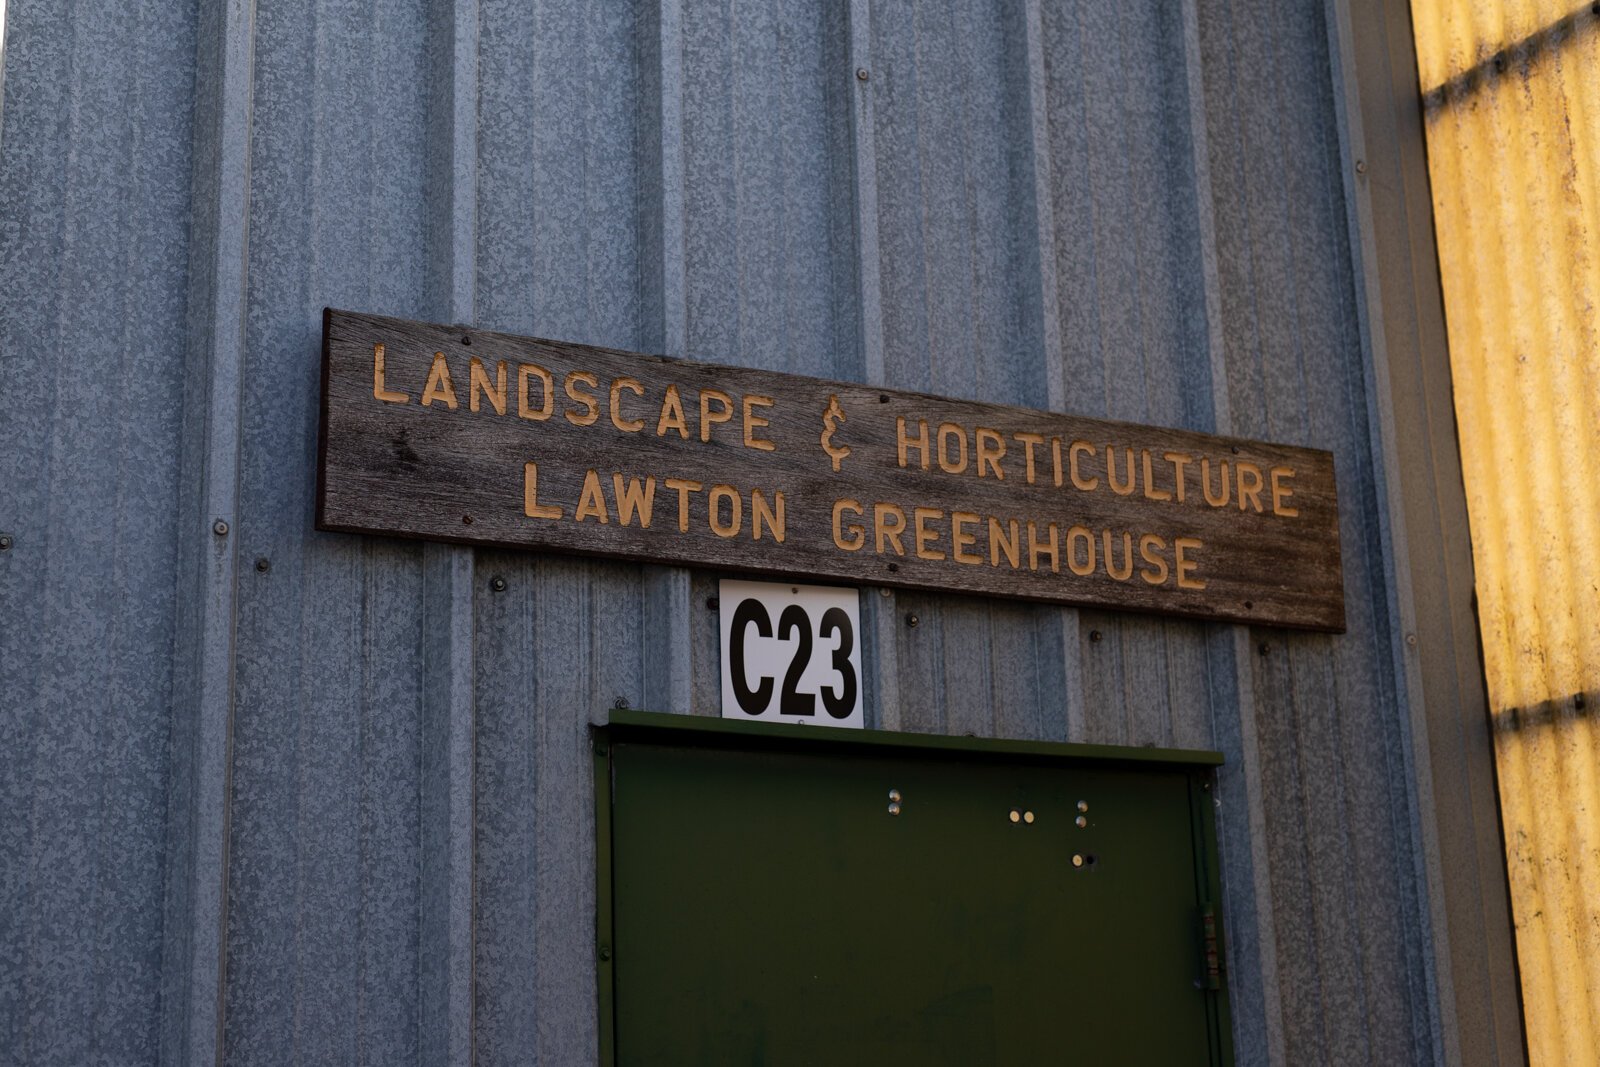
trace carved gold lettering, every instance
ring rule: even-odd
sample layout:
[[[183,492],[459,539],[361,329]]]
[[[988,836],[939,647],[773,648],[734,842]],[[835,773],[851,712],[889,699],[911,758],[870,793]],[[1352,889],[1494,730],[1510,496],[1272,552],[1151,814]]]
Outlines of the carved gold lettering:
[[[1260,496],[1264,484],[1262,471],[1258,465],[1241,460],[1236,463],[1237,477],[1238,506],[1241,511],[1245,511],[1247,498],[1257,513],[1264,511]]]
[[[1140,555],[1148,566],[1141,568],[1140,576],[1147,584],[1160,585],[1166,581],[1169,571],[1167,561],[1160,555],[1152,554],[1152,550],[1164,551],[1167,543],[1162,537],[1152,534],[1145,534],[1140,539]]]
[[[1157,490],[1154,486],[1154,478],[1152,468],[1152,456],[1149,450],[1141,450],[1141,456],[1143,479],[1143,488],[1144,496],[1148,499],[1159,501],[1167,501],[1172,499],[1172,492],[1165,490]]]
[[[714,389],[702,389],[699,394],[700,414],[700,441],[710,442],[713,425],[730,421],[733,414],[733,402],[730,395],[722,391]],[[715,414],[711,410],[711,406],[714,401],[720,408]]]
[[[459,407],[447,363],[442,352],[435,352],[421,403],[425,407],[431,406],[435,399],[443,400],[449,410],[454,411]]]
[[[1002,527],[998,519],[990,516],[988,524],[991,566],[998,567],[1002,552],[1013,570],[1020,566],[1020,529],[1018,519],[1008,519],[1008,526]]]
[[[1107,444],[1105,448],[1107,482],[1112,490],[1119,495],[1131,495],[1136,485],[1135,458],[1131,448],[1123,448],[1126,459],[1125,469],[1126,479],[1125,483],[1119,483],[1113,450],[1115,446]]]
[[[736,536],[742,527],[742,500],[740,494],[729,484],[714,484],[708,494],[708,520],[713,533],[722,538],[731,538]],[[729,520],[724,524],[721,515],[723,502],[727,502],[729,509]]]
[[[1035,484],[1035,470],[1034,447],[1044,443],[1044,436],[1035,433],[1017,432],[1012,435],[1014,439],[1023,444],[1024,448],[1025,468],[1025,482],[1030,485]]]
[[[977,474],[980,478],[985,476],[986,464],[997,480],[1004,480],[1004,474],[999,462],[1004,456],[1007,450],[1003,437],[997,430],[978,426],[975,431],[975,443]]]
[[[594,374],[584,371],[570,371],[564,380],[564,390],[567,396],[583,406],[584,410],[581,414],[575,409],[569,408],[563,415],[572,424],[580,426],[592,425],[599,418],[599,405],[597,397],[577,389],[579,383],[594,389],[598,387],[598,379]]]
[[[1195,570],[1197,563],[1186,556],[1186,552],[1203,548],[1202,542],[1195,538],[1180,537],[1175,539],[1175,565],[1178,589],[1202,590],[1206,588],[1206,581],[1188,576]]]
[[[590,469],[586,473],[579,500],[574,515],[574,521],[580,522],[590,517],[597,518],[602,525],[609,524],[609,515],[599,480],[595,469]]]
[[[902,417],[896,417],[898,460],[901,469],[907,466],[908,452],[911,447],[917,448],[920,453],[920,465],[923,470],[929,470],[929,438],[926,420],[918,420],[918,436],[910,439],[905,432],[906,420]]]
[[[613,494],[620,525],[625,527],[631,524],[636,513],[640,528],[650,528],[656,480],[654,476],[646,476],[642,483],[636,476],[625,481],[620,473],[613,473]]]
[[[609,390],[609,414],[614,426],[624,432],[640,432],[645,424],[643,419],[626,419],[622,418],[620,393],[624,390],[632,391],[636,396],[642,397],[644,392],[642,385],[637,381],[629,377],[618,377],[611,382]]]
[[[769,422],[766,417],[754,414],[754,408],[759,407],[772,408],[775,401],[770,397],[755,395],[745,395],[742,400],[743,428],[743,442],[745,447],[765,451],[775,451],[776,444],[770,440],[754,436],[756,429],[769,426]]]
[[[1048,555],[1051,573],[1059,573],[1059,527],[1054,521],[1047,524],[1049,540],[1047,545],[1038,540],[1036,523],[1031,520],[1027,522],[1028,538],[1028,550],[1030,570],[1038,571],[1040,556]]]
[[[1112,533],[1108,528],[1102,532],[1103,555],[1105,571],[1112,578],[1119,581],[1126,581],[1131,577],[1134,564],[1132,535],[1128,531],[1122,534],[1124,562],[1119,570],[1114,561]]]
[[[518,371],[518,417],[535,421],[543,421],[549,419],[553,413],[553,380],[549,371],[539,365],[520,363]],[[534,376],[540,380],[542,387],[543,405],[537,410],[531,406],[529,392],[529,382]]]
[[[930,548],[928,543],[939,536],[939,531],[928,528],[927,523],[941,518],[944,513],[939,509],[918,506],[913,509],[914,521],[914,538],[916,554],[919,558],[929,560],[942,560],[946,558],[944,551]]]
[[[774,506],[769,507],[762,490],[757,488],[751,492],[752,516],[752,540],[760,540],[764,524],[774,540],[781,544],[785,541],[785,499],[782,490],[774,492]]]
[[[703,484],[696,481],[673,478],[669,478],[664,480],[664,485],[669,489],[675,490],[678,495],[678,527],[680,532],[687,532],[689,521],[689,494],[703,490]]]
[[[1073,574],[1082,577],[1092,574],[1096,567],[1096,551],[1094,533],[1082,525],[1074,525],[1067,532],[1067,565]],[[1077,546],[1081,543],[1083,547],[1081,558]]]
[[[681,439],[688,440],[688,432],[684,410],[678,388],[675,384],[669,384],[665,392],[656,431],[658,437],[664,436],[668,429],[676,429]]]
[[[938,462],[941,470],[950,474],[960,474],[968,467],[968,450],[966,434],[963,428],[958,424],[946,422],[939,426],[937,435],[938,449]],[[949,441],[953,438],[959,447],[957,458],[952,460],[949,454]]]
[[[496,382],[490,382],[484,363],[478,357],[471,357],[469,363],[469,410],[477,413],[480,409],[480,395],[486,396],[497,415],[506,414],[507,394],[507,365],[505,361],[499,361],[496,368]]]
[[[525,462],[524,476],[525,515],[530,518],[559,519],[563,516],[563,509],[558,505],[542,505],[538,503],[538,474],[536,462]]]
[[[975,524],[980,521],[980,516],[974,513],[953,510],[951,514],[952,544],[951,558],[956,562],[973,565],[981,565],[983,557],[963,550],[976,544],[976,535],[962,529],[966,524]]]
[[[387,390],[385,379],[385,346],[381,344],[374,344],[373,365],[373,394],[376,399],[384,402],[400,404],[409,403],[409,396],[405,392]]]
[[[1203,456],[1201,460],[1201,479],[1203,495],[1207,504],[1212,507],[1225,507],[1231,498],[1232,485],[1229,472],[1229,463],[1225,460],[1219,462],[1220,484],[1220,495],[1214,494],[1212,490],[1210,476],[1211,460]]]
[[[1185,481],[1184,468],[1192,462],[1192,457],[1184,453],[1172,452],[1165,452],[1162,457],[1173,465],[1176,501],[1182,504],[1185,500]]]
[[[1081,491],[1092,491],[1099,485],[1099,476],[1084,477],[1080,472],[1079,463],[1079,455],[1084,454],[1092,456],[1097,454],[1095,447],[1085,441],[1074,440],[1069,447],[1068,454],[1071,480],[1075,488]]]
[[[881,555],[885,550],[885,545],[891,542],[896,555],[905,556],[905,550],[901,541],[901,536],[906,529],[906,516],[903,509],[891,503],[875,503],[874,509],[875,551]]]
[[[834,543],[838,548],[848,551],[858,551],[865,545],[865,528],[857,522],[845,524],[842,517],[844,512],[851,511],[859,518],[865,514],[860,501],[846,498],[836,500],[832,510]]]
[[[1298,509],[1286,506],[1284,502],[1295,492],[1282,483],[1295,477],[1295,471],[1288,467],[1278,466],[1270,469],[1272,508],[1274,514],[1286,517],[1294,517],[1299,515]]]

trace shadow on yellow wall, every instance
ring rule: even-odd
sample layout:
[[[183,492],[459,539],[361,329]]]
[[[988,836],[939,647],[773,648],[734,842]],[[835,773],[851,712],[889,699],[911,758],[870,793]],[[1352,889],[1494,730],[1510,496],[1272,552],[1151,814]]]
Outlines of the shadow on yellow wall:
[[[1600,1064],[1600,695],[1600,266],[1600,5],[1508,0],[1412,0],[1420,80],[1486,675],[1493,716],[1501,804],[1529,1049],[1533,1064]]]

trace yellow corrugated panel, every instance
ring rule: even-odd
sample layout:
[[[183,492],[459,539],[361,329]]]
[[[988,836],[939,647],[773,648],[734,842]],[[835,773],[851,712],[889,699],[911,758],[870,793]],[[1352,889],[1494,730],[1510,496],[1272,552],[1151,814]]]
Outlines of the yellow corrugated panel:
[[[1530,1055],[1540,1065],[1600,1064],[1600,732],[1593,721],[1600,712],[1600,32],[1600,18],[1590,4],[1480,0],[1412,0],[1434,206],[1489,695],[1494,715],[1500,793]]]

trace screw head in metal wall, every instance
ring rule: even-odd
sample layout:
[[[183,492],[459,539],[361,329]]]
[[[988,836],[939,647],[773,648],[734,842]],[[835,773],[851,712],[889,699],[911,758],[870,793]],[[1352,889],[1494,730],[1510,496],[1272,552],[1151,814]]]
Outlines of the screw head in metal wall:
[[[1103,640],[1103,636],[1100,630],[1091,630],[1089,636],[1090,642],[1097,643]]]
[[[868,81],[870,77],[869,71],[865,67],[861,68],[858,68],[855,73],[857,80],[864,82]]]
[[[503,592],[507,587],[507,583],[503,577],[495,576],[490,583],[491,589],[495,592]]]
[[[918,626],[920,621],[919,617],[913,613],[908,613],[906,616],[906,623],[908,627],[914,628]]]
[[[1355,165],[1356,173],[1364,175],[1367,171],[1367,163],[1363,160],[1357,160]]]
[[[0,551],[6,551],[11,549],[13,545],[13,538],[9,535],[0,535]]]
[[[270,570],[270,561],[265,557],[260,557],[255,560],[255,570],[264,574]]]
[[[224,519],[216,519],[212,528],[215,536],[226,536],[229,532],[229,525]]]

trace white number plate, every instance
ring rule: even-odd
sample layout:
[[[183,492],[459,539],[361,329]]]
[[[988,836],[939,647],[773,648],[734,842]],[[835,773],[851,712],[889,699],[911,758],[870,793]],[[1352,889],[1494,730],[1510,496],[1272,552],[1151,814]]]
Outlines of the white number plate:
[[[845,588],[724,580],[719,589],[722,677],[722,712],[723,718],[861,728],[863,721],[858,591]]]

